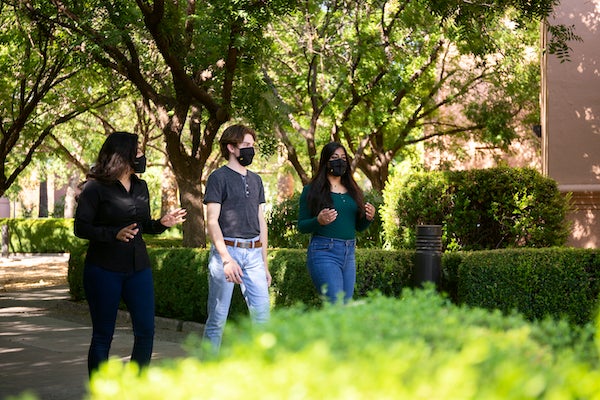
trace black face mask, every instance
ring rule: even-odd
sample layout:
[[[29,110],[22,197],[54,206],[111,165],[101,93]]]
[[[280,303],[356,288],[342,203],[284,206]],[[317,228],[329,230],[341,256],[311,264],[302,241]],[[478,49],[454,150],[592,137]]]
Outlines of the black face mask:
[[[327,166],[327,172],[334,176],[341,176],[345,173],[347,168],[347,164],[346,160],[340,158],[334,160],[328,161]]]
[[[145,155],[141,155],[143,156],[137,157],[134,160],[134,164],[133,168],[135,173],[141,173],[145,172],[146,168],[146,159]]]
[[[242,166],[247,166],[251,164],[253,160],[254,154],[255,156],[255,151],[253,147],[246,147],[244,148],[240,148],[240,154],[237,158],[237,159]]]

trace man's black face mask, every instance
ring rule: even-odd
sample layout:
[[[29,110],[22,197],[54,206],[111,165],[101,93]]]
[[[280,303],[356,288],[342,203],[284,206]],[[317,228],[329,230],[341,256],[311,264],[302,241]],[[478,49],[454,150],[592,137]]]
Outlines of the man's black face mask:
[[[237,158],[237,159],[242,166],[247,166],[251,164],[253,160],[254,154],[255,156],[255,151],[253,147],[246,147],[244,148],[240,148],[240,154]]]

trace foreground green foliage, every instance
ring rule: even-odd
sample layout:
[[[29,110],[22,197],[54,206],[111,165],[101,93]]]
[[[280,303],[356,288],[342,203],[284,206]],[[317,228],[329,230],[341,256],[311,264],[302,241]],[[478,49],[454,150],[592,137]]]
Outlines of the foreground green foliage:
[[[346,306],[329,306],[317,311],[307,312],[301,308],[292,308],[275,312],[270,323],[262,329],[251,326],[249,322],[227,325],[221,356],[203,360],[193,357],[152,366],[139,375],[136,366],[113,359],[92,378],[90,389],[90,399],[188,399],[193,398],[246,399],[337,398],[362,399],[540,399],[597,398],[600,391],[600,375],[597,352],[590,329],[569,333],[569,339],[559,343],[554,338],[565,334],[565,326],[560,323],[530,324],[516,314],[508,317],[478,309],[453,306],[429,289],[422,291],[405,291],[400,300],[377,296]],[[189,346],[194,356],[201,354],[198,342],[190,339]]]

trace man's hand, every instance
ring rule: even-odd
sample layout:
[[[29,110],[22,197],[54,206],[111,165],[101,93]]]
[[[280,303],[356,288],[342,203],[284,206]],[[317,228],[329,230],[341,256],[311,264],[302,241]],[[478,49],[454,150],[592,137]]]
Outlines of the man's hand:
[[[226,281],[238,284],[242,284],[242,276],[243,272],[241,268],[238,264],[234,259],[223,260],[223,265],[225,276]]]

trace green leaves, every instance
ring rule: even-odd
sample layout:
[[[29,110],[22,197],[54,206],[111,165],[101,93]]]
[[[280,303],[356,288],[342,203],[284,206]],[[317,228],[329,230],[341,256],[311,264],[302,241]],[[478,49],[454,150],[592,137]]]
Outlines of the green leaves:
[[[502,167],[480,170],[418,173],[408,174],[389,186],[386,191],[397,191],[386,195],[385,216],[385,241],[394,248],[412,248],[414,244],[415,226],[419,224],[443,224],[443,243],[446,248],[452,250],[475,250],[511,247],[543,247],[563,245],[568,237],[568,223],[565,218],[569,205],[568,200],[558,190],[557,183],[528,168],[507,168]],[[397,221],[396,226],[390,221]]]
[[[399,300],[376,295],[348,306],[329,306],[315,312],[299,307],[274,312],[270,323],[265,327],[251,326],[247,319],[241,324],[228,324],[226,333],[235,339],[225,344],[219,358],[206,360],[190,358],[152,366],[140,373],[136,366],[115,359],[104,365],[90,383],[90,398],[173,399],[189,399],[201,393],[205,398],[240,399],[318,398],[323,399],[354,398],[401,399],[525,399],[548,398],[593,398],[600,389],[597,354],[581,357],[590,347],[589,337],[572,332],[563,324],[530,324],[517,315],[507,316],[478,309],[453,306],[430,289],[416,291],[405,290]],[[558,336],[574,339],[558,342]]]
[[[356,0],[348,2],[319,3],[308,0],[296,11],[273,23],[269,32],[272,42],[272,56],[263,60],[263,68],[272,92],[273,124],[293,133],[281,138],[291,154],[302,160],[315,160],[318,147],[330,140],[341,141],[356,160],[356,166],[376,190],[383,190],[391,164],[405,157],[407,147],[439,137],[467,137],[496,145],[508,145],[515,137],[515,128],[523,119],[532,120],[538,108],[539,72],[535,76],[530,73],[537,64],[537,58],[525,56],[536,52],[538,27],[528,22],[531,18],[507,4],[494,3],[490,10],[487,3],[454,1],[419,1],[403,2]],[[315,163],[295,162],[299,176],[307,176],[304,165],[314,170]],[[507,22],[519,19],[518,25]]]

